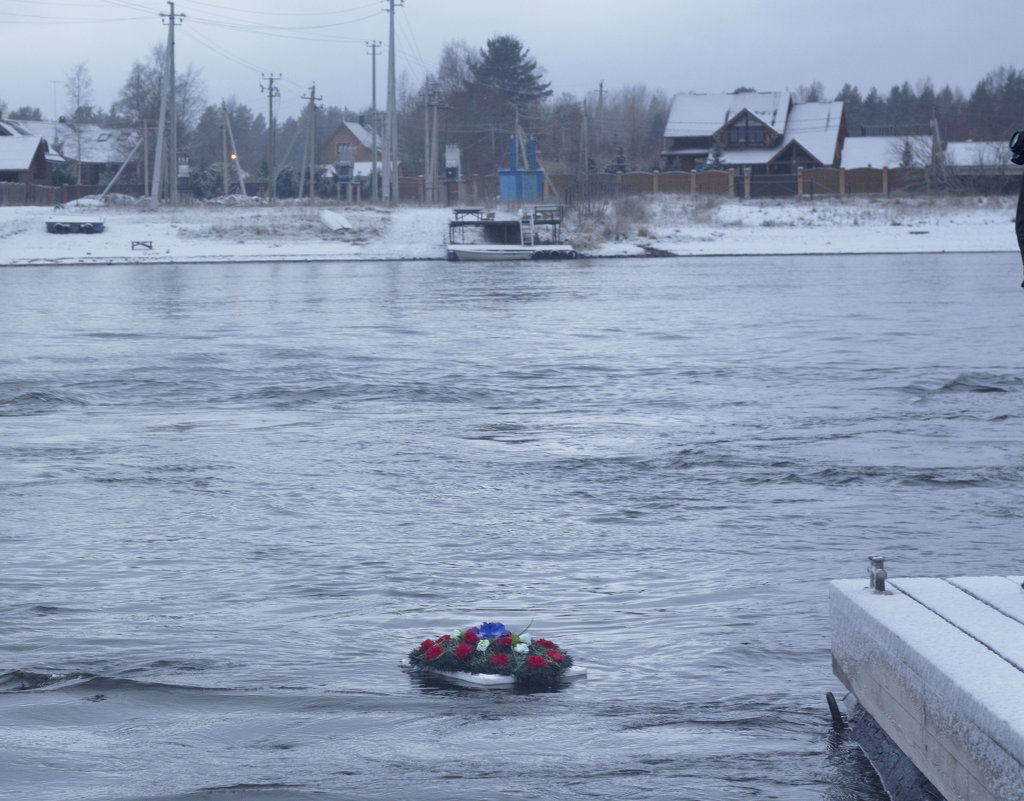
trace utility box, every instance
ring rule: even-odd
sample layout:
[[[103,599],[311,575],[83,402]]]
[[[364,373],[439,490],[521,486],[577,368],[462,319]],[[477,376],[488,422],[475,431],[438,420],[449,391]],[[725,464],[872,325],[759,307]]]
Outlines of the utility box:
[[[461,149],[456,145],[448,145],[445,149],[445,155],[444,178],[445,182],[453,182],[461,180]]]

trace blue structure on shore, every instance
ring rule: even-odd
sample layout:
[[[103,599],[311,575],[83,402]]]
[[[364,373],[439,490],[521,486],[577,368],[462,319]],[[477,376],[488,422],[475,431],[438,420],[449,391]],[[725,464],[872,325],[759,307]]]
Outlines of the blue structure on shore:
[[[544,178],[544,170],[538,166],[536,154],[536,143],[534,139],[529,139],[527,143],[527,155],[529,163],[527,167],[520,169],[517,164],[517,140],[513,135],[509,140],[510,169],[499,169],[499,195],[502,200],[529,201],[543,200]]]

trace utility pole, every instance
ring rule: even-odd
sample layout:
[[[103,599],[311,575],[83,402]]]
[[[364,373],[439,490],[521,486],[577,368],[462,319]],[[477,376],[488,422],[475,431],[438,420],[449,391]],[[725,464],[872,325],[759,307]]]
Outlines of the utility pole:
[[[310,88],[310,95],[301,97],[309,100],[309,120],[308,143],[309,162],[308,166],[309,170],[309,196],[311,203],[314,199],[315,181],[315,126],[316,102],[324,98],[316,96],[315,82]]]
[[[430,119],[430,111],[434,96],[434,91],[432,87],[432,82],[428,79],[425,83],[422,95],[424,104],[424,166],[425,198],[426,202],[431,202],[433,193],[432,170],[431,162],[432,158],[432,149]]]
[[[170,137],[170,196],[172,205],[177,205],[178,199],[178,160],[177,131],[178,127],[175,82],[175,48],[174,29],[185,18],[185,14],[175,14],[174,3],[169,0],[170,13],[160,15],[168,26],[169,88],[169,102],[171,114]]]
[[[165,65],[161,83],[160,102],[155,144],[153,178],[151,188],[150,207],[155,210],[159,202],[161,191],[161,183],[163,175],[164,141],[164,137],[166,130],[166,114],[169,89],[168,84],[170,71],[169,65]],[[170,30],[173,31],[173,25]]]
[[[397,123],[396,118],[397,110],[395,76],[395,12],[396,0],[387,0],[389,7],[389,42],[387,88],[387,120],[385,144],[384,176],[385,188],[385,198],[390,206],[397,202],[399,184],[397,166]],[[404,5],[402,0],[398,0],[398,6]]]
[[[229,160],[227,138],[226,112],[223,112],[221,125],[222,137],[222,193],[224,197],[228,197],[230,188],[229,177]]]
[[[439,181],[440,170],[439,115],[439,110],[449,108],[449,106],[441,101],[439,92],[432,92],[430,105],[433,113],[432,128],[430,140],[430,185],[432,189],[430,198],[430,202],[439,202],[443,199],[441,195],[441,185]]]
[[[369,49],[372,60],[371,105],[371,131],[372,135],[371,168],[371,202],[376,204],[378,197],[377,164],[377,128],[378,124],[376,102],[376,57],[380,51],[381,41],[370,41],[365,44]]]
[[[266,91],[268,95],[268,118],[269,122],[268,133],[268,153],[269,163],[268,167],[269,175],[268,197],[271,202],[276,198],[276,167],[275,152],[276,132],[274,114],[274,100],[280,96],[280,89],[274,86],[274,81],[282,78],[280,74],[276,76],[272,75],[260,77],[268,82],[268,88],[260,84],[261,91]]]

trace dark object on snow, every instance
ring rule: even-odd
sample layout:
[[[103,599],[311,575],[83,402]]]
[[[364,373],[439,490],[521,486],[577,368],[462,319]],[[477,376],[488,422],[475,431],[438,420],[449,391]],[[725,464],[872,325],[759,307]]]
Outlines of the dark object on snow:
[[[104,222],[100,220],[81,221],[77,220],[50,220],[45,223],[47,231],[51,233],[63,234],[68,233],[85,233],[89,234],[102,232],[104,229]]]

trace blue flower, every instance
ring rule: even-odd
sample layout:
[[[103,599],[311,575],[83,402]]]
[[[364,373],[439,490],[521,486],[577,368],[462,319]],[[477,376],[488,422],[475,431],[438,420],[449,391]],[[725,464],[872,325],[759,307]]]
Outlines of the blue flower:
[[[492,639],[506,635],[510,633],[506,627],[501,622],[483,622],[482,624],[473,628],[473,631],[481,638]]]

